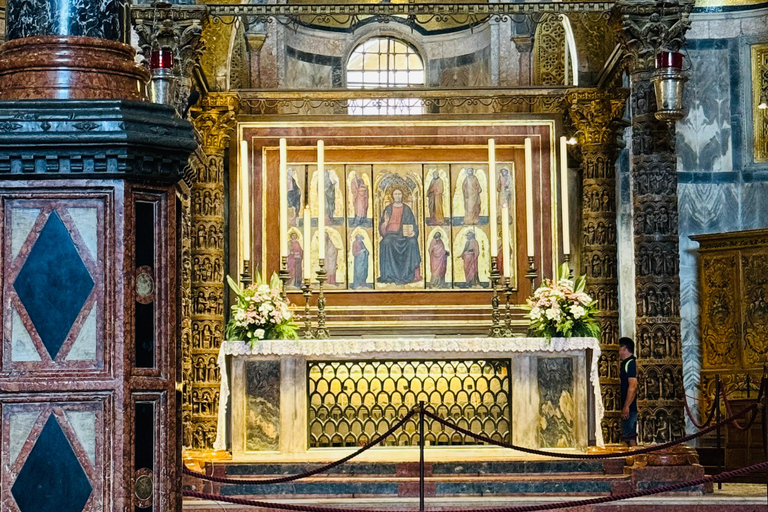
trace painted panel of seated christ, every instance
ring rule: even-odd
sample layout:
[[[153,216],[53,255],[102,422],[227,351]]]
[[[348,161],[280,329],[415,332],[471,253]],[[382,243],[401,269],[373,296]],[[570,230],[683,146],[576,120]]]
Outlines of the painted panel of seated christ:
[[[311,257],[313,273],[317,270],[318,244],[324,243],[328,289],[365,291],[384,290],[437,290],[488,289],[490,279],[490,245],[489,184],[487,162],[469,162],[351,163],[326,164],[324,171],[324,211],[326,232],[323,240],[318,238],[317,166],[291,162],[286,166],[288,233],[288,289],[299,289],[302,284],[303,257]],[[502,162],[497,165],[496,187],[499,206],[506,203],[514,213],[514,162]],[[307,201],[311,211],[309,248],[304,239],[304,222],[301,213]]]

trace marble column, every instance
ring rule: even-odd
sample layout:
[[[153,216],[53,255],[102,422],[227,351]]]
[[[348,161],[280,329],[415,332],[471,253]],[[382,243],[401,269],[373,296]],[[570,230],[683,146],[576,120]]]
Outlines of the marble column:
[[[238,107],[238,97],[236,93],[209,93],[202,98],[200,103],[192,111],[192,121],[200,136],[203,158],[197,161],[191,160],[192,179],[191,200],[192,213],[191,222],[191,287],[192,309],[191,315],[192,361],[191,400],[192,410],[190,418],[191,449],[211,449],[216,436],[219,387],[220,378],[216,363],[220,344],[223,339],[225,323],[224,300],[225,292],[224,273],[226,257],[224,248],[225,204],[224,171],[225,154],[228,149],[230,133],[236,124],[235,113]]]
[[[615,443],[620,441],[620,405],[618,372],[619,302],[618,297],[616,168],[617,137],[625,107],[626,93],[622,91],[579,90],[568,94],[569,114],[575,128],[581,156],[582,189],[583,193],[580,249],[581,274],[586,276],[587,291],[599,304],[599,321],[601,329],[601,354],[599,372],[604,404],[606,411],[602,426],[605,443]]]
[[[0,99],[34,99],[38,98],[83,99],[116,98],[139,100],[144,98],[148,72],[133,61],[133,49],[121,41],[126,41],[123,15],[127,2],[122,0],[9,0],[6,7],[7,19],[7,41],[0,52]]]
[[[655,94],[651,79],[655,69],[655,55],[662,50],[678,50],[685,41],[684,34],[690,25],[689,14],[693,7],[693,1],[665,3],[624,1],[616,4],[621,21],[620,41],[629,56],[631,127],[632,132],[630,166],[632,189],[635,267],[636,325],[636,353],[638,357],[639,407],[638,432],[640,442],[664,442],[684,434],[684,423],[681,342],[677,186],[675,139],[675,126],[658,120],[654,116],[656,109]]]
[[[134,62],[134,50],[121,42],[123,4],[119,2],[8,2],[10,41],[0,48],[0,228],[3,301],[0,316],[3,332],[0,372],[0,467],[0,509],[27,512],[42,510],[181,510],[181,456],[178,438],[176,370],[177,342],[176,184],[196,143],[191,124],[178,118],[172,108],[142,100],[148,72]]]

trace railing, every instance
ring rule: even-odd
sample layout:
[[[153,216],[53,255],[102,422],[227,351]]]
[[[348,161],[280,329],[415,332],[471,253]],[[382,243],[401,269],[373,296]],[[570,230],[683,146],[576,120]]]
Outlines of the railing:
[[[759,393],[755,402],[736,413],[732,412],[726,395],[718,382],[712,408],[702,424],[697,423],[686,402],[686,410],[699,431],[669,442],[624,452],[584,454],[560,453],[523,447],[488,437],[483,434],[472,432],[429,410],[423,402],[412,408],[388,430],[353,453],[332,463],[298,474],[266,479],[252,479],[217,477],[183,468],[184,475],[218,483],[249,485],[264,485],[290,482],[328,471],[356,457],[373,447],[382,443],[406,424],[413,416],[418,415],[419,435],[419,511],[425,511],[425,420],[428,418],[477,441],[530,454],[555,458],[589,460],[603,460],[652,453],[685,443],[714,431],[718,431],[718,445],[721,428],[729,426],[742,430],[750,429],[760,413],[762,420],[764,455],[768,458],[768,378],[764,377],[761,382]],[[676,483],[656,488],[581,500],[539,505],[470,509],[475,512],[533,512],[599,504],[658,494],[713,483],[719,483],[759,471],[768,470],[768,460],[760,463],[694,480]],[[184,496],[255,507],[302,512],[364,512],[357,509],[345,508],[334,508],[266,502],[187,490],[183,490]],[[721,399],[728,416],[719,420]],[[745,424],[739,424],[738,419],[750,415]],[[365,512],[383,512],[366,508]]]

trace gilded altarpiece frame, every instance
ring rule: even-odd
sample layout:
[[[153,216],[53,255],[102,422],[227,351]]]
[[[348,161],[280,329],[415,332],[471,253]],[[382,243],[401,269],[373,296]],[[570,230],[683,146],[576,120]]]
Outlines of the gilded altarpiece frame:
[[[335,282],[327,286],[329,319],[336,332],[400,328],[403,332],[434,331],[456,332],[456,325],[468,333],[486,333],[490,320],[489,271],[488,138],[496,139],[497,173],[502,195],[510,201],[513,291],[511,299],[515,329],[522,334],[527,324],[520,306],[530,294],[530,282],[524,277],[528,267],[526,242],[524,138],[533,140],[535,263],[539,275],[551,276],[562,256],[559,246],[559,218],[555,147],[558,120],[551,116],[530,115],[518,119],[477,116],[467,119],[426,118],[402,120],[375,118],[292,120],[259,116],[257,122],[242,117],[238,131],[239,139],[248,141],[251,180],[252,242],[251,262],[270,273],[279,267],[279,138],[286,137],[288,144],[289,190],[289,244],[300,257],[317,257],[317,205],[316,144],[319,139],[325,142],[326,182],[326,253],[335,254]],[[412,234],[421,257],[413,279],[398,282],[387,276],[381,254],[388,220],[399,201],[405,205],[402,233]],[[303,240],[303,220],[294,214],[308,201],[312,215],[309,252]],[[433,275],[430,249],[441,254],[436,232],[444,242],[445,274]],[[295,302],[304,304],[293,280],[288,295]],[[473,251],[478,253],[477,270],[471,268]],[[232,213],[229,224],[236,227],[238,218]],[[473,189],[480,190],[473,207]]]
[[[768,90],[768,44],[751,45],[752,97],[753,95],[752,108],[754,143],[754,161],[761,163],[768,162],[768,114],[766,109],[759,109],[757,106],[763,101],[761,97],[764,90]]]

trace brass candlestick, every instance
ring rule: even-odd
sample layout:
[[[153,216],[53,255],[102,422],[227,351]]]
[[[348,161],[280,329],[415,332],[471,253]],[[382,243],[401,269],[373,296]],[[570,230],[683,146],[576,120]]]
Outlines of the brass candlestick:
[[[310,301],[312,294],[310,280],[307,276],[303,281],[302,291],[305,299],[304,316],[304,324],[303,339],[313,339],[314,335],[312,329],[310,307]]]
[[[282,284],[281,291],[281,298],[285,301],[287,301],[287,295],[286,290],[287,284],[290,278],[290,273],[287,268],[287,256],[282,256],[280,269],[278,274]]]
[[[530,286],[530,291],[532,295],[535,290],[535,280],[537,277],[537,270],[534,263],[534,256],[528,256],[528,270],[526,276],[530,281],[531,285]]]
[[[243,288],[247,288],[252,282],[252,274],[250,266],[250,260],[244,258],[243,263],[243,271],[240,276],[241,284]]]
[[[325,270],[325,262],[324,258],[319,258],[319,268],[317,272],[317,278],[319,285],[318,289],[317,310],[317,328],[315,332],[315,337],[318,339],[328,339],[330,336],[325,324],[326,320],[326,314],[325,309],[326,301],[324,293],[324,284],[327,279],[327,274]]]
[[[573,270],[570,265],[570,254],[565,252],[564,257],[564,261],[568,266],[569,272],[569,276],[568,274],[569,279],[573,279]]]
[[[492,298],[492,326],[489,332],[489,337],[499,338],[503,336],[502,330],[500,326],[499,298],[498,287],[499,282],[498,261],[498,257],[491,257],[491,284],[493,293]]]
[[[504,291],[506,301],[505,304],[505,325],[503,335],[505,337],[512,337],[513,335],[511,319],[511,296],[512,292],[511,277],[502,277],[501,280]]]

